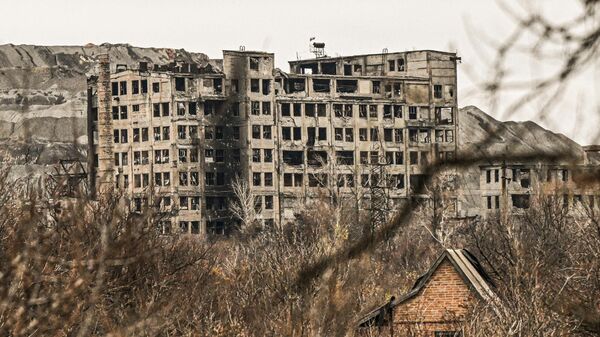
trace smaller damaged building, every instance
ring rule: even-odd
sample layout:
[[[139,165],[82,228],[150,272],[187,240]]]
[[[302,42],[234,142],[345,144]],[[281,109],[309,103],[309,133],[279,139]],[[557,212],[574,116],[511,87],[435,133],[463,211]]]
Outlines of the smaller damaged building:
[[[491,303],[495,302],[497,297],[492,289],[494,285],[475,257],[465,249],[447,249],[439,257],[426,273],[417,279],[414,285],[408,293],[397,299],[392,297],[390,301],[365,315],[358,323],[358,336],[398,336],[459,337],[468,335],[464,329],[464,323],[471,310],[480,300]]]

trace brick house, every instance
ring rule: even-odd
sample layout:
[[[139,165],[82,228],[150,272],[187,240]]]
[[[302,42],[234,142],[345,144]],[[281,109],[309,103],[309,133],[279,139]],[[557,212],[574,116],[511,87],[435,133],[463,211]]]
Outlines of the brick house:
[[[493,283],[474,256],[465,249],[447,249],[439,257],[426,273],[419,277],[410,291],[398,299],[392,297],[390,301],[367,314],[359,321],[358,328],[359,336],[420,336],[443,337],[461,337],[467,334],[464,328],[465,319],[477,301],[495,302],[497,298],[492,289]]]

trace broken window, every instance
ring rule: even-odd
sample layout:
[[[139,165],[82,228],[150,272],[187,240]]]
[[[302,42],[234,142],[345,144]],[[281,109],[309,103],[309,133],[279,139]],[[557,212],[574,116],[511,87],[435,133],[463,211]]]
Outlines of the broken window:
[[[302,104],[300,103],[294,103],[293,106],[293,112],[295,117],[298,117],[302,115],[301,111],[302,107]]]
[[[188,173],[186,172],[179,172],[179,185],[182,186],[187,186],[188,184]]]
[[[336,80],[336,92],[341,93],[353,93],[357,92],[358,87],[357,80]]]
[[[344,132],[345,134],[345,139],[343,139],[347,142],[353,142],[354,137],[353,136],[353,128],[345,128]]]
[[[121,143],[128,143],[128,130],[126,129],[122,129],[121,132]]]
[[[359,157],[360,155],[360,164],[368,164],[369,156],[369,152],[367,151],[361,151]]]
[[[291,140],[291,128],[289,127],[282,127],[282,139],[285,140]]]
[[[402,129],[398,128],[399,129],[394,129],[394,141],[397,143],[402,143],[403,141],[403,133]]]
[[[435,108],[436,116],[437,120],[439,124],[444,124],[448,125],[453,124],[453,112],[451,107],[437,107]]]
[[[322,74],[331,75],[336,75],[337,73],[337,67],[335,62],[331,62],[325,63],[326,62],[322,63],[321,64],[321,70]]]
[[[221,94],[222,92],[222,79],[218,78],[216,78],[213,80],[214,84],[214,90],[216,94]]]
[[[359,106],[359,117],[362,118],[367,118],[367,105],[362,104],[360,105]]]
[[[301,136],[302,132],[301,131],[301,127],[294,127],[293,130],[293,136],[294,140],[301,140]]]
[[[260,102],[256,101],[252,101],[251,104],[251,114],[254,115],[260,115]]]
[[[262,91],[263,95],[268,95],[270,94],[270,90],[271,82],[269,79],[263,79],[262,82]]]
[[[287,92],[290,93],[302,92],[305,91],[305,79],[303,78],[289,78],[287,81],[288,85],[287,86]]]
[[[409,106],[409,119],[412,120],[416,120],[417,118],[417,114],[418,110],[416,106]]]
[[[418,130],[416,129],[410,128],[408,129],[409,137],[409,142],[413,143],[417,143],[418,141]]]
[[[261,139],[261,126],[259,125],[252,125],[252,135],[253,139]]]
[[[369,118],[373,119],[377,119],[378,117],[377,105],[369,105]]]
[[[376,151],[370,151],[370,163],[373,164],[378,164],[379,162],[379,153]]]
[[[394,105],[394,118],[402,118],[402,105]]]
[[[309,103],[305,104],[305,116],[310,117],[314,117],[315,115],[315,104],[313,103]]]
[[[240,127],[232,127],[232,138],[238,140],[240,139]]]
[[[134,80],[133,82],[132,80],[132,94],[139,94],[139,82],[138,80]]]
[[[308,165],[315,166],[322,166],[322,165],[327,163],[327,152],[325,151],[315,151],[309,150],[307,153],[307,157]]]
[[[127,106],[121,106],[120,109],[120,119],[123,120],[128,118],[128,110]]]
[[[393,136],[393,129],[389,128],[384,128],[384,141],[387,142],[392,142]]]
[[[386,119],[391,119],[392,117],[392,106],[390,105],[384,105],[383,108],[383,118]]]
[[[189,126],[189,138],[192,139],[198,138],[198,131],[197,126]]]
[[[259,61],[258,57],[250,57],[249,60],[249,68],[252,70],[258,70],[259,68]]]
[[[434,86],[434,98],[439,99],[443,98],[442,97],[442,85],[436,84]]]
[[[284,173],[284,186],[289,187],[291,187],[293,184],[293,175],[290,173]]]
[[[367,129],[365,128],[359,128],[359,140],[362,141],[366,141],[368,140],[367,135]]]
[[[289,116],[291,115],[290,110],[290,103],[281,103],[280,108],[281,106],[281,116]]]
[[[302,165],[303,163],[303,151],[283,151],[283,160],[285,164],[292,165]]]
[[[530,204],[530,202],[529,195],[525,194],[512,194],[511,196],[513,207],[521,209],[528,209]]]
[[[120,82],[119,83],[119,95],[126,95],[127,93],[127,83],[126,81],[122,81]]]
[[[163,134],[162,136],[163,140],[169,140],[170,138],[170,128],[169,126],[165,126],[164,128],[163,126]]]
[[[343,139],[343,129],[341,128],[335,128],[334,130],[335,140],[338,141],[342,141]]]
[[[313,91],[316,92],[330,92],[330,80],[328,79],[313,79]]]
[[[325,140],[327,140],[327,128],[323,127],[319,127],[318,130],[318,139],[322,141]]]
[[[222,149],[219,149],[215,150],[215,162],[220,163],[224,162],[225,156],[225,151]]]
[[[309,145],[313,145],[316,139],[316,128],[314,127],[307,127],[307,144]]]
[[[259,79],[251,79],[250,82],[250,86],[251,92],[259,93],[260,92],[260,88]]]
[[[156,103],[154,103],[153,106],[153,117],[160,117],[160,104]]]
[[[418,163],[418,152],[416,151],[410,151],[409,154],[409,159],[410,165],[417,165]]]
[[[388,60],[388,70],[391,71],[396,71],[396,60]]]
[[[271,106],[270,102],[262,102],[262,114],[265,115],[271,115]]]
[[[177,112],[178,116],[184,116],[186,112],[185,104],[182,102],[177,102]]]
[[[381,82],[379,81],[372,81],[372,93],[375,94],[379,94],[381,91]]]
[[[377,141],[379,140],[378,133],[378,128],[371,128],[370,131],[370,141]]]
[[[132,111],[135,112],[139,112],[140,108],[140,105],[138,104],[133,104],[132,107]]]
[[[344,71],[344,75],[347,76],[351,76],[352,74],[352,65],[350,64],[344,64],[343,67]]]
[[[205,126],[205,138],[206,140],[210,140],[214,138],[214,127],[212,126]]]
[[[239,91],[239,83],[238,79],[231,79],[231,92],[234,93],[238,93]]]
[[[361,73],[362,71],[362,65],[358,64],[354,64],[353,69],[355,73]]]
[[[270,172],[265,172],[264,175],[264,185],[267,186],[273,186],[273,174]]]
[[[263,150],[264,158],[264,162],[268,162],[268,163],[272,162],[273,158],[272,151],[272,149],[265,149]]]
[[[445,134],[445,138],[446,142],[450,143],[454,141],[453,132],[453,130],[446,130]]]
[[[333,109],[335,117],[343,117],[343,105],[341,104],[334,104],[333,107]]]
[[[187,149],[179,149],[178,154],[180,164],[181,163],[186,163],[187,161]]]
[[[144,142],[148,141],[148,128],[142,128],[141,131],[141,141]]]
[[[147,80],[141,80],[141,93],[143,94],[147,94],[148,92],[148,84]]]
[[[393,94],[396,96],[400,96],[401,94],[401,84],[397,82],[393,84]]]
[[[181,77],[176,77],[175,80],[175,90],[178,91],[185,91],[186,89],[186,83],[185,78]]]
[[[180,125],[179,124],[177,128],[178,130],[178,139],[185,139],[186,137],[186,126]],[[134,133],[134,140],[135,138],[135,131]]]
[[[344,165],[353,165],[354,163],[354,152],[352,151],[336,151],[337,164]]]
[[[305,74],[317,74],[318,72],[318,64],[316,63],[309,63],[311,64],[306,64],[300,65],[300,73]]]
[[[162,102],[162,115],[163,117],[171,115],[170,114],[170,106],[168,102],[164,102],[163,104]]]
[[[264,125],[263,128],[263,138],[266,139],[271,139],[272,137],[271,126],[269,125]]]
[[[153,93],[159,93],[160,91],[160,82],[154,82],[153,84],[152,82],[152,87]]]
[[[317,105],[317,115],[320,117],[326,117],[326,104],[320,103],[318,104]]]
[[[430,143],[430,131],[426,129],[420,129],[419,132],[419,143],[423,143],[422,144],[426,143]]]
[[[353,115],[353,105],[351,104],[345,104],[344,107],[344,116],[347,117],[351,118]]]
[[[112,88],[111,93],[112,91],[112,96],[118,96],[119,94],[119,86],[118,82],[112,82]]]
[[[196,116],[197,114],[197,103],[195,102],[189,102],[188,107],[188,111],[189,115]]]
[[[397,60],[397,71],[405,71],[405,60],[402,58]]]

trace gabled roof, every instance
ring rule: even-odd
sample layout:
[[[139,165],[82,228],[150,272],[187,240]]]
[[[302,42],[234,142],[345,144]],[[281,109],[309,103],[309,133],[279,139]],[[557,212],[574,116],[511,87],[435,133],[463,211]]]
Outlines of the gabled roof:
[[[433,264],[426,273],[419,277],[409,292],[403,296],[397,299],[392,298],[390,302],[375,309],[363,317],[359,322],[359,326],[371,326],[376,321],[381,321],[381,315],[386,315],[385,311],[398,305],[418,295],[442,262],[447,259],[452,264],[463,280],[476,295],[482,300],[486,302],[496,302],[497,297],[493,291],[494,284],[479,262],[470,252],[465,249],[446,249]]]

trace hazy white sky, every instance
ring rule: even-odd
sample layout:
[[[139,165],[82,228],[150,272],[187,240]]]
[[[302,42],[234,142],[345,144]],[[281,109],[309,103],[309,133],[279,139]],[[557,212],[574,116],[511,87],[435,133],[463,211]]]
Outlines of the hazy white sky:
[[[512,93],[504,97],[498,110],[491,111],[489,102],[481,93],[474,81],[483,79],[490,73],[493,51],[485,41],[489,39],[501,40],[508,37],[515,24],[500,8],[499,1],[487,0],[304,0],[300,1],[278,0],[172,0],[168,1],[128,0],[61,0],[43,1],[21,0],[0,0],[5,14],[0,22],[0,43],[51,45],[83,45],[87,43],[128,43],[134,46],[183,48],[187,50],[206,53],[212,58],[221,58],[222,49],[238,49],[241,44],[248,50],[263,50],[275,53],[277,67],[288,70],[287,61],[308,56],[308,39],[313,36],[326,43],[326,52],[330,55],[343,55],[380,52],[384,48],[393,51],[420,49],[433,49],[457,51],[463,62],[459,67],[459,106],[474,105],[500,119],[524,120],[531,119],[556,132],[561,132],[582,144],[599,143],[598,132],[600,110],[597,96],[600,71],[597,64],[579,76],[550,114],[540,119],[537,115],[539,104],[530,104],[524,109],[515,113],[504,111],[518,93]],[[556,64],[547,63],[516,56],[510,63],[513,79],[537,78],[549,73]],[[545,13],[559,20],[566,20],[579,12],[579,2],[575,0],[533,0]],[[509,4],[517,5],[519,0],[504,0]]]

